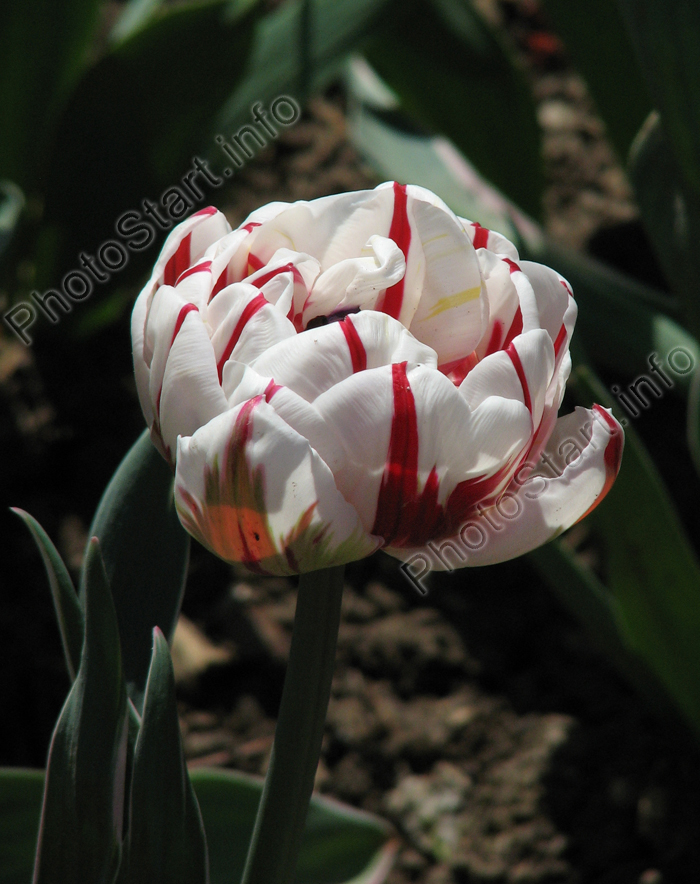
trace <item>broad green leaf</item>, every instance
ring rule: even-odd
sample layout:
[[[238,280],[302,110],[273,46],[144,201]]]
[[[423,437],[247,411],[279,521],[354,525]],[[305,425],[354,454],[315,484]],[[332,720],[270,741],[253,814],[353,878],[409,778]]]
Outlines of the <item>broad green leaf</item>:
[[[655,107],[660,113],[664,127],[680,170],[688,186],[700,199],[700,66],[698,62],[698,48],[700,44],[700,5],[694,0],[676,0],[670,3],[665,0],[617,0],[633,43]]]
[[[300,102],[302,85],[312,91],[318,91],[328,85],[342,70],[348,55],[357,49],[375,26],[380,12],[387,4],[388,0],[289,0],[258,22],[252,51],[246,73],[217,118],[215,131],[230,135],[243,124],[250,123],[250,106],[259,101],[265,106],[280,94],[288,94]]]
[[[544,8],[566,45],[575,65],[584,78],[605,123],[607,132],[620,158],[624,162],[634,138],[651,109],[651,100],[617,4],[608,0],[588,0],[584,3],[577,3],[570,0],[544,0]]]
[[[56,119],[70,91],[87,63],[102,3],[97,0],[67,0],[59,4],[51,0],[4,0],[0,7],[0,119],[2,123],[2,137],[0,141],[0,178],[11,178],[26,192],[34,192],[42,162],[50,145]]]
[[[184,589],[189,551],[189,537],[180,525],[175,510],[172,491],[173,478],[169,468],[150,442],[148,431],[144,431],[119,466],[102,497],[90,529],[90,535],[99,538],[116,610],[122,642],[122,664],[130,695],[139,710],[150,663],[153,627],[158,626],[169,640],[173,635]]]
[[[389,825],[378,818],[330,799],[314,796],[311,802],[298,868],[299,884],[381,884],[388,874],[398,843]],[[189,774],[203,814],[209,845],[211,868],[211,884],[230,884],[239,881],[262,789],[262,780],[236,772],[211,769],[195,769]],[[32,860],[41,803],[43,771],[0,770],[0,884],[28,884],[31,874]]]
[[[666,487],[634,429],[628,423],[622,466],[615,484],[604,502],[587,517],[604,548],[608,588],[614,597],[618,615],[618,625],[625,645],[641,657],[673,699],[695,731],[700,735],[700,568]],[[608,406],[613,405],[605,389],[586,368],[578,366],[570,382],[575,394]]]
[[[390,826],[379,819],[330,800],[314,796],[310,806],[295,879],[302,884],[339,884],[345,882],[364,884],[382,881],[388,871],[396,845],[391,836]],[[209,846],[211,884],[229,884],[240,879],[262,789],[262,780],[235,772],[200,769],[191,771],[191,779],[200,804]]]
[[[355,57],[348,66],[347,85],[350,97],[348,123],[351,137],[358,149],[380,174],[390,179],[420,185],[447,199],[452,210],[461,217],[478,219],[482,226],[499,231],[513,241],[520,239],[511,217],[518,210],[486,182],[450,141],[441,136],[429,136],[400,129],[391,123],[397,119],[398,100],[394,100],[385,85],[363,58]]]
[[[586,631],[591,643],[638,693],[651,709],[668,720],[674,718],[681,723],[681,714],[672,699],[640,655],[634,652],[625,642],[620,624],[621,616],[617,600],[591,569],[570,547],[565,538],[555,540],[531,552],[528,556],[562,605],[576,618]]]
[[[697,334],[700,330],[700,296],[697,288],[700,275],[700,190],[696,192],[687,186],[676,161],[658,115],[654,113],[649,118],[634,143],[629,160],[629,170],[648,237],[668,281],[681,299],[687,324]]]
[[[144,27],[164,5],[164,0],[129,0],[123,6],[122,12],[110,33],[110,41],[117,44],[127,39]]]
[[[132,884],[204,884],[208,881],[206,840],[197,801],[190,783],[184,759],[177,711],[173,670],[167,643],[162,633],[156,628],[154,632],[154,645],[145,696],[143,716],[134,754],[130,801],[129,828],[124,871],[120,880]]]
[[[85,574],[85,635],[79,671],[56,724],[50,747],[33,884],[85,884],[111,884],[119,866],[123,818],[128,721],[125,690],[122,672],[116,616],[97,541],[92,541],[88,549]]]
[[[117,239],[125,250],[127,260],[121,262],[120,273],[127,267],[132,275],[144,266],[144,226],[139,239],[114,231],[119,219],[129,210],[150,227],[150,243],[163,236],[163,232],[191,211],[196,203],[212,202],[211,192],[225,180],[212,174],[210,182],[191,165],[197,154],[210,146],[212,120],[238,83],[246,67],[257,10],[237,13],[238,4],[223,0],[169,4],[146,19],[145,24],[111,47],[82,78],[62,116],[47,176],[45,220],[61,247],[58,265],[44,269],[36,285],[46,288],[56,285],[64,271],[75,269],[80,253],[93,254],[104,241]],[[154,203],[161,220],[149,215],[144,200]],[[195,173],[191,181],[199,197],[182,182],[186,173]]]
[[[14,512],[21,518],[31,533],[42,557],[47,574],[61,637],[65,659],[71,681],[75,679],[79,667],[83,641],[84,625],[83,609],[76,592],[69,574],[55,546],[38,522],[30,515],[21,509],[13,508]]]
[[[0,769],[0,884],[30,884],[38,831],[44,785],[44,771],[10,768],[12,769]]]
[[[400,98],[404,112],[429,130],[446,135],[488,180],[533,217],[541,217],[542,178],[539,133],[531,90],[496,37],[470,4],[459,0],[393,2],[363,51],[371,65]]]

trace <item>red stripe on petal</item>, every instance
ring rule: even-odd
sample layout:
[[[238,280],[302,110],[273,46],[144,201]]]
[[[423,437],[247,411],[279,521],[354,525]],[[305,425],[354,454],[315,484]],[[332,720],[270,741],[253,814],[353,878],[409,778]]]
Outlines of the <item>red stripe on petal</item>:
[[[491,476],[480,476],[460,482],[452,491],[445,505],[445,516],[442,536],[452,536],[467,527],[465,521],[472,515],[476,515],[479,507],[486,509],[496,503],[501,495],[501,490],[510,478],[513,465],[509,462],[502,467]],[[489,529],[479,529],[485,532]],[[478,529],[478,522],[474,522]]]
[[[249,273],[259,270],[264,266],[264,262],[257,256],[251,252],[248,256],[248,263]]]
[[[573,292],[571,288],[567,282],[565,280],[561,279],[560,281],[563,286],[566,290],[569,295],[569,296],[573,298]]]
[[[567,331],[563,323],[560,330],[554,343],[555,358],[558,357],[559,353],[567,338]]]
[[[218,213],[218,209],[212,206],[209,206],[194,213],[192,217],[205,216],[209,216],[214,215]]]
[[[263,307],[268,303],[262,294],[260,294],[250,301],[244,309],[238,321],[217,365],[219,382],[221,383],[224,366],[238,342],[245,327],[249,320]]]
[[[180,274],[176,281],[175,286],[179,285],[182,281],[191,275],[200,272],[211,272],[211,261],[207,260],[188,268]]]
[[[165,285],[174,286],[179,276],[189,267],[190,259],[191,233],[189,233],[182,239],[175,252],[167,262],[163,274],[163,280]]]
[[[511,274],[515,272],[520,272],[521,270],[518,264],[506,257],[502,257],[501,260],[503,260],[509,267]]]
[[[174,328],[170,345],[171,348],[183,324],[186,317],[190,312],[198,310],[198,307],[192,303],[186,303],[181,309],[178,315]]]
[[[508,346],[505,351],[511,360],[518,376],[522,387],[524,400],[525,405],[532,416],[532,403],[529,388],[523,366],[518,353],[512,342]]]
[[[523,329],[523,316],[520,307],[518,306],[510,327],[500,348],[504,349],[510,345],[515,337],[521,334]]]
[[[389,236],[401,250],[407,261],[411,238],[411,231],[407,213],[407,186],[394,182],[393,188],[394,192],[394,207]],[[399,317],[403,303],[405,276],[400,281],[386,290],[382,302],[382,307],[377,309],[396,319]]]
[[[248,232],[252,232],[252,230],[260,226],[261,226],[261,222],[249,222],[248,224],[244,225],[241,229],[246,231]]]
[[[193,311],[198,311],[198,307],[192,303],[186,303],[180,310],[178,314],[172,335],[169,349],[171,349],[178,334],[188,314]],[[160,407],[162,392],[162,381],[156,399],[156,414],[158,420],[160,417]]]
[[[457,386],[461,384],[469,372],[478,364],[479,360],[475,351],[467,356],[439,366],[439,370],[444,374]]]
[[[347,317],[339,324],[345,336],[350,353],[352,364],[353,373],[364,371],[367,367],[367,353],[358,332],[350,318],[351,317]]]
[[[253,283],[256,287],[260,288],[278,275],[285,273],[292,273],[294,283],[300,283],[305,285],[302,275],[296,266],[291,262],[287,264],[271,270],[255,280]]]
[[[475,249],[483,248],[487,248],[489,234],[489,230],[483,227],[477,222],[471,222],[474,229],[474,234],[473,245]]]
[[[267,403],[272,399],[276,392],[282,389],[281,385],[277,385],[274,381],[274,379],[271,379],[265,390],[264,396]]]
[[[228,267],[226,267],[219,276],[217,280],[212,289],[209,299],[209,303],[221,290],[227,286],[228,274]]]
[[[406,368],[407,362],[392,365],[392,381],[394,405],[388,454],[379,492],[375,521],[371,533],[382,537],[387,545],[400,535],[404,507],[417,495],[418,431],[415,401],[407,376]]]
[[[503,331],[502,323],[498,320],[494,320],[494,323],[491,335],[485,352],[485,356],[493,353],[501,349],[501,338]]]

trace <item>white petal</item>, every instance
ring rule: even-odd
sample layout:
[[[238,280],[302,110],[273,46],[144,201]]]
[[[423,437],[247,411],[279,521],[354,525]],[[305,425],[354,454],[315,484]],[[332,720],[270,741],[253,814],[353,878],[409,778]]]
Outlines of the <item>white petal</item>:
[[[274,379],[276,383],[289,387],[309,402],[314,401],[320,394],[349,377],[355,372],[395,362],[405,361],[420,362],[434,366],[436,359],[434,352],[418,341],[397,321],[387,316],[369,310],[346,317],[342,322],[332,322],[327,325],[305,331],[272,347],[252,363],[257,373]]]
[[[533,328],[544,328],[549,334],[553,343],[558,337],[570,300],[570,288],[564,279],[552,269],[544,265],[528,261],[518,263],[529,284],[521,293],[521,307],[523,314],[523,331]]]
[[[514,282],[509,264],[493,253],[484,249],[478,249],[477,254],[486,289],[489,308],[489,322],[479,343],[475,349],[479,360],[507,346],[514,337],[522,332],[522,315],[520,311],[520,301],[517,288]]]
[[[430,531],[450,516],[441,509],[458,483],[497,475],[500,488],[500,473],[511,466],[530,437],[530,415],[520,403],[492,398],[473,413],[452,383],[439,372],[425,365],[404,366],[396,364],[360,373],[335,386],[317,399],[314,407],[333,428],[346,449],[347,467],[335,473],[339,488],[356,507],[367,530],[387,537],[387,531],[415,537]]]
[[[282,247],[276,251],[269,260],[258,270],[248,275],[245,281],[258,287],[270,302],[276,304],[285,315],[290,314],[290,319],[301,316],[306,302],[320,272],[320,264],[316,259],[304,253],[294,252]]]
[[[499,351],[488,356],[472,369],[460,386],[460,391],[472,407],[476,407],[488,397],[497,396],[516,400],[525,404],[532,415],[534,428],[538,425],[542,416],[547,391],[554,373],[554,350],[550,337],[544,330],[538,329],[516,337],[507,350]]]
[[[285,423],[262,398],[245,403],[213,420],[189,438],[179,438],[175,494],[178,513],[186,529],[222,558],[232,562],[241,562],[259,573],[278,574],[301,573],[362,558],[375,550],[379,542],[362,530],[356,513],[337,490],[330,470],[305,439]]]
[[[375,519],[379,494],[390,442],[393,409],[392,372],[391,366],[386,366],[357,373],[343,382],[332,386],[315,400],[314,406],[325,422],[331,426],[344,446],[346,461],[345,468],[335,473],[336,483],[346,499],[353,504],[366,531],[371,532]]]
[[[393,241],[383,236],[373,235],[362,249],[359,257],[348,258],[333,265],[322,273],[316,281],[303,313],[303,326],[307,326],[310,320],[321,315],[327,316],[354,308],[373,309],[382,293],[403,278],[406,268],[404,255]]]
[[[261,376],[249,366],[236,362],[229,362],[226,367],[224,377],[224,390],[231,390],[228,400],[228,408],[234,408],[253,398],[263,396],[279,416],[310,443],[334,473],[345,465],[345,455],[343,446],[333,429],[320,415],[313,404],[307,402],[287,387],[278,386],[273,379]]]
[[[440,364],[449,363],[472,352],[482,337],[488,320],[488,309],[477,256],[467,235],[455,216],[427,202],[415,200],[410,206],[416,237],[412,238],[408,258],[405,284],[407,292],[420,281],[419,301],[411,316],[399,315],[416,337],[436,350]],[[414,272],[414,267],[420,268],[420,273]]]
[[[474,245],[476,249],[486,249],[490,252],[509,258],[517,263],[519,256],[515,245],[504,236],[496,231],[490,230],[481,226],[478,222],[473,222],[463,218],[459,219]]]
[[[281,248],[305,253],[317,259],[324,270],[347,257],[357,257],[372,234],[387,235],[390,228],[393,206],[392,194],[369,190],[329,196],[309,202],[297,202],[284,209],[255,229],[252,235],[251,252],[263,265],[268,263],[274,252]]]
[[[297,337],[293,325],[275,306],[269,303],[258,289],[247,283],[235,283],[220,292],[210,303],[207,315],[213,327],[211,342],[220,378],[224,378],[225,366],[228,361],[250,363],[284,339]],[[224,386],[224,392],[228,397],[230,390]]]
[[[224,215],[212,206],[194,214],[175,227],[168,236],[154,268],[151,280],[159,284],[174,285],[181,272],[199,260],[210,245],[229,233],[231,229]]]
[[[452,570],[459,567],[487,565],[517,557],[549,541],[582,518],[605,497],[618,472],[623,448],[623,430],[607,411],[595,405],[592,410],[577,408],[575,412],[558,420],[555,431],[547,446],[544,459],[533,474],[513,482],[497,506],[475,513],[464,521],[459,531],[444,541],[436,541],[419,550],[386,549],[389,553],[405,561],[408,575],[424,577],[428,570]]]
[[[170,451],[175,452],[178,435],[190,435],[217,415],[226,410],[227,406],[226,398],[219,384],[214,353],[206,330],[197,311],[192,311],[185,316],[168,353],[160,398],[159,419],[162,438]]]

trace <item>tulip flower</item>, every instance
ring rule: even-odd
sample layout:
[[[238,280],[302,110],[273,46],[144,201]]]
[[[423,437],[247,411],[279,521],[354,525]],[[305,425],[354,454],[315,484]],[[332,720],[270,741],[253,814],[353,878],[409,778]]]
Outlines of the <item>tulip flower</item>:
[[[513,558],[548,541],[589,512],[607,494],[620,466],[623,432],[609,412],[597,406],[557,418],[571,366],[569,347],[577,311],[569,284],[551,268],[520,259],[514,246],[501,235],[455,215],[438,197],[423,188],[389,183],[375,189],[291,204],[275,202],[256,211],[235,231],[213,207],[195,214],[172,231],[133,312],[132,331],[137,388],[153,441],[175,469],[175,498],[182,525],[218,556],[264,574],[299,574],[356,560],[380,548],[404,561],[429,550],[433,568],[479,565]]]

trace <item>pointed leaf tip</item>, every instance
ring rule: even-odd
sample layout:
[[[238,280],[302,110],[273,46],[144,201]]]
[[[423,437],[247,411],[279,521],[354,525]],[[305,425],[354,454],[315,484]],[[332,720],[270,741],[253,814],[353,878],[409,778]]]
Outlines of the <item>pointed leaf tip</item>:
[[[69,573],[55,546],[37,520],[19,507],[10,507],[11,511],[21,519],[29,530],[40,552],[47,574],[61,637],[65,660],[70,679],[74,681],[79,667],[83,641],[84,623],[84,613]]]

